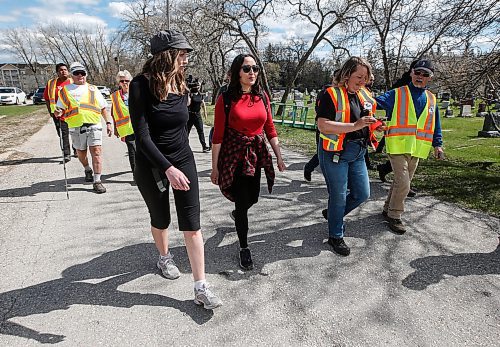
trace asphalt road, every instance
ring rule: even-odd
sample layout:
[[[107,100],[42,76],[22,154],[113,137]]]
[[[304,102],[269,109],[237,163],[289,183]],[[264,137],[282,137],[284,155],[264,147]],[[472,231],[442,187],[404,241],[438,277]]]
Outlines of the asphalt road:
[[[114,138],[104,140],[104,183],[109,192],[101,195],[93,194],[92,185],[83,183],[83,169],[76,159],[67,164],[70,200],[66,200],[63,167],[59,162],[58,140],[51,123],[14,151],[28,160],[0,160],[0,346],[27,346],[49,343],[65,346],[186,346],[291,346],[498,346],[500,334],[500,249],[497,242],[500,220],[422,195],[409,200],[405,217],[411,229],[404,237],[391,233],[380,215],[388,185],[372,181],[372,199],[348,217],[346,242],[352,247],[351,257],[339,257],[326,245],[327,225],[320,212],[328,200],[321,173],[315,172],[311,184],[302,179],[302,168],[307,158],[291,151],[284,151],[289,170],[279,175],[272,195],[263,188],[260,201],[250,212],[251,229],[249,239],[255,262],[254,271],[241,272],[237,264],[237,239],[230,216],[231,205],[210,181],[210,154],[202,154],[194,129],[190,139],[197,161],[201,193],[202,224],[206,245],[207,277],[225,304],[213,312],[194,306],[189,264],[174,213],[171,231],[171,250],[183,275],[173,282],[160,276],[155,266],[157,256],[149,231],[148,213],[130,173],[125,144]]]

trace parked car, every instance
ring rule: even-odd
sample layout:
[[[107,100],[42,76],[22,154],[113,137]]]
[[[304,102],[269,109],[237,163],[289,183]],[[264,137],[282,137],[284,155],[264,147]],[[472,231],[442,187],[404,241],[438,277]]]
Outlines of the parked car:
[[[111,93],[109,88],[105,86],[97,86],[98,90],[100,91],[103,96],[107,98],[111,96],[110,95]]]
[[[26,94],[20,89],[16,87],[0,87],[0,104],[16,104],[18,105],[22,103],[26,103]]]
[[[32,98],[33,100],[33,104],[41,104],[45,103],[44,95],[45,87],[39,87],[35,92]]]

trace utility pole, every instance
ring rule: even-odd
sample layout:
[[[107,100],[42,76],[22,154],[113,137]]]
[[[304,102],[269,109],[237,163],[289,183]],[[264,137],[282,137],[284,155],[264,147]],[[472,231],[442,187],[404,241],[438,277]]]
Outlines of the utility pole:
[[[168,0],[166,0],[166,5],[167,9],[166,7],[167,23],[167,30],[170,30],[170,7],[169,5],[170,1]]]

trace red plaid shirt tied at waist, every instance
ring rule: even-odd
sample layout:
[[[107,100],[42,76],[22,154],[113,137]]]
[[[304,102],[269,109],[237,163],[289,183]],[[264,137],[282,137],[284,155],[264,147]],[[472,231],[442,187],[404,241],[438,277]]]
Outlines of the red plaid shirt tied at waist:
[[[247,136],[231,128],[226,127],[218,161],[219,179],[219,187],[223,195],[229,200],[234,202],[234,198],[231,190],[235,171],[239,164],[243,164],[242,169],[242,175],[249,176],[254,176],[256,171],[264,168],[269,193],[271,193],[275,178],[272,157],[267,147],[263,134],[252,136]]]

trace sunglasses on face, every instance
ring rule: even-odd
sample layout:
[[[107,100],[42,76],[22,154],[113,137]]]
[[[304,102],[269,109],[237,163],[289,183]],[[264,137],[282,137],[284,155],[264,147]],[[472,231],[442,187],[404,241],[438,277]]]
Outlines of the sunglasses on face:
[[[419,70],[415,70],[414,73],[414,75],[418,76],[429,77],[431,76],[430,73]]]
[[[120,80],[120,83],[128,83],[131,81],[127,80]]]
[[[82,71],[76,71],[72,74],[75,76],[86,76],[86,72]]]
[[[260,67],[257,65],[243,65],[241,68],[244,73],[248,73],[252,70],[254,73],[258,73],[260,71]]]

